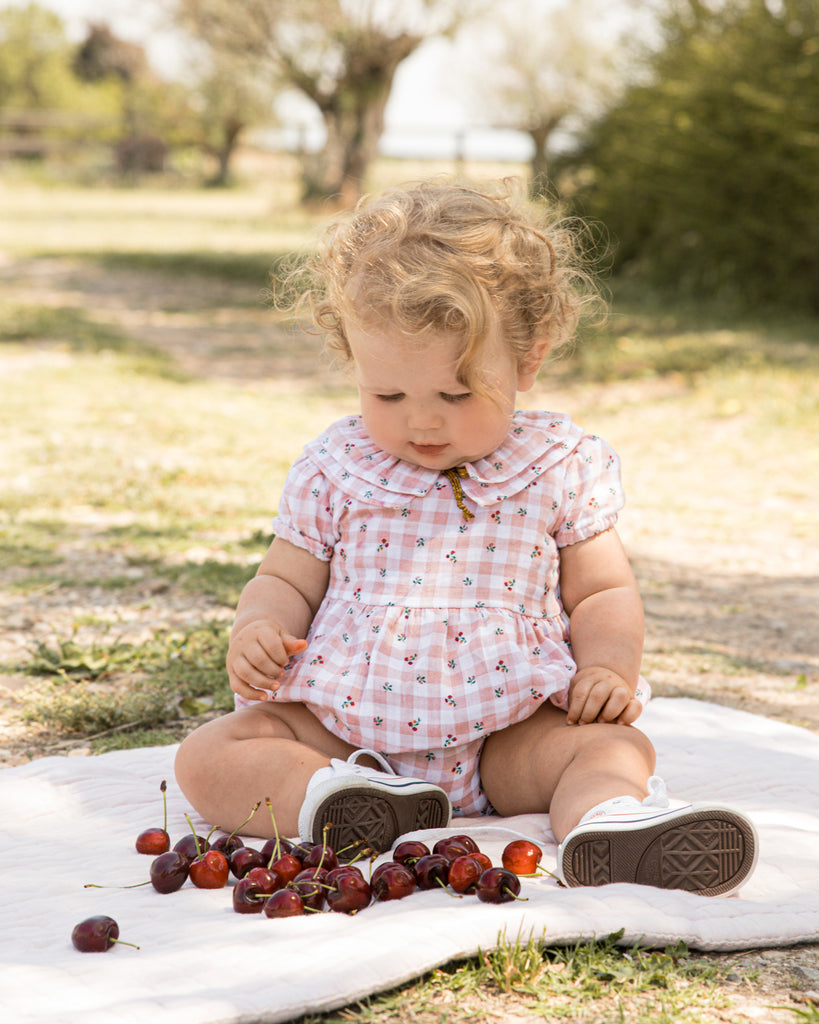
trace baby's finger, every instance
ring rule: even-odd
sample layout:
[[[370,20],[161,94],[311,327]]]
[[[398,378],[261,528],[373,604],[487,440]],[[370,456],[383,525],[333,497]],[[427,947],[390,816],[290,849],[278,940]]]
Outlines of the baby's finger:
[[[637,720],[641,714],[643,709],[643,705],[638,699],[633,698],[616,720],[618,724],[630,725]]]
[[[242,697],[256,701],[269,699],[270,695],[279,689],[279,683],[268,674],[258,670],[244,655],[240,655],[231,662],[228,667],[228,672],[231,688]]]
[[[283,634],[282,639],[283,646],[286,654],[291,657],[301,653],[306,649],[308,645],[306,639],[294,637],[288,634]]]

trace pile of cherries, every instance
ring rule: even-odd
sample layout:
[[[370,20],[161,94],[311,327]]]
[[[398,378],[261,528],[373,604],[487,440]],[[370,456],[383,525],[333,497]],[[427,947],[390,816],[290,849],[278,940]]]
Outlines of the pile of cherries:
[[[236,879],[231,891],[234,911],[244,914],[262,914],[270,918],[295,916],[326,911],[354,914],[375,902],[402,899],[419,890],[446,889],[454,898],[474,893],[482,902],[503,903],[518,899],[521,887],[519,876],[536,874],[543,851],[532,841],[521,839],[510,842],[502,852],[502,866],[496,866],[467,834],[443,837],[431,848],[417,840],[402,841],[394,848],[391,859],[366,872],[355,861],[370,867],[376,856],[364,845],[356,851],[336,851],[326,843],[293,842],[279,837],[267,840],[260,849],[248,846],[234,833],[213,839],[197,835],[189,817],[185,815],[191,830],[171,848],[165,809],[165,827],[147,829],[136,838],[136,851],[154,856],[149,872],[151,885],[160,893],[177,892],[188,880],[201,889],[225,888],[231,875]],[[111,918],[93,918],[76,926],[71,941],[81,951],[102,951],[119,941],[117,924]]]

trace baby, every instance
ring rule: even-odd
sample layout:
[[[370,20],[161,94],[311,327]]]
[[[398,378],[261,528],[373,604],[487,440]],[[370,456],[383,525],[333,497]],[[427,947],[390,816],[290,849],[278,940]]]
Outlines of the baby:
[[[275,538],[238,605],[226,664],[238,709],[197,729],[181,745],[175,767],[180,786],[202,815],[228,829],[240,824],[255,802],[269,796],[281,832],[319,842],[326,826],[336,849],[362,839],[384,851],[405,831],[448,825],[452,815],[548,813],[558,849],[558,872],[568,886],[630,881],[715,895],[733,891],[749,876],[756,859],[753,824],[732,809],[711,805],[670,808],[650,740],[634,726],[649,695],[640,673],[644,619],[635,580],[614,525],[623,502],[618,459],[609,446],[558,412],[516,412],[516,395],[531,389],[548,353],[571,338],[589,291],[572,258],[571,237],[499,192],[430,183],[385,192],[332,225],[311,264],[306,299],[331,349],[349,364],[360,396],[360,411],[333,424],[305,448],[288,475],[274,524]],[[272,833],[271,817],[263,806],[246,828],[261,836]]]

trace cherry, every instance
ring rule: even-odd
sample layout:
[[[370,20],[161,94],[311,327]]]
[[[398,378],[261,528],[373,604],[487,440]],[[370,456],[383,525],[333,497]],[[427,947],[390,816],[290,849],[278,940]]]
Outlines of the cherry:
[[[268,861],[262,855],[260,851],[254,848],[243,846],[231,852],[229,859],[229,867],[232,874],[238,879],[243,878],[253,867],[267,867]]]
[[[521,886],[518,876],[513,872],[502,867],[493,867],[483,872],[479,878],[476,890],[478,898],[482,901],[493,903],[503,903],[512,901],[518,898]]]
[[[287,887],[300,895],[303,902],[305,910],[319,911],[323,908],[325,900],[327,872],[322,868],[312,867],[303,870]]]
[[[456,841],[466,846],[469,853],[474,853],[479,852],[479,848],[476,842],[468,835],[464,834],[460,834],[449,838],[453,841]]]
[[[308,842],[301,842],[292,845],[291,854],[301,861],[303,863],[315,844]]]
[[[285,883],[292,881],[304,868],[300,860],[291,854],[284,854],[268,866],[282,877]]]
[[[353,914],[367,906],[371,898],[371,886],[359,869],[351,865],[346,865],[334,869],[328,872],[326,882],[329,887],[326,893],[326,901],[332,911]]]
[[[373,873],[370,883],[372,896],[375,900],[384,901],[400,899],[409,895],[416,890],[418,884],[415,876],[410,868],[394,861],[380,864]]]
[[[304,915],[305,911],[304,901],[296,891],[285,887],[273,893],[265,903],[263,912],[267,918],[274,918]]]
[[[470,854],[465,854],[452,861],[449,866],[448,881],[449,886],[457,893],[462,894],[475,892],[478,880],[485,869],[475,856]]]
[[[530,875],[535,874],[539,862],[542,857],[542,849],[534,843],[528,840],[521,839],[510,842],[504,849],[502,855],[502,866],[518,875]]]
[[[468,855],[477,860],[484,870],[490,869],[493,865],[489,855],[479,851]]]
[[[446,886],[448,881],[450,862],[442,854],[432,853],[419,859],[414,866],[414,872],[420,889],[428,890],[440,886]]]
[[[73,928],[71,937],[73,946],[81,952],[100,952],[108,950],[112,945],[117,944],[129,945],[136,949],[140,948],[134,944],[119,940],[119,926],[113,918],[103,915],[99,915],[88,918],[79,923]]]
[[[286,855],[290,855],[294,845],[285,839],[281,839],[278,837],[268,839],[261,848],[261,852],[263,856],[269,862],[280,858]]]
[[[321,867],[329,871],[339,866],[338,858],[332,847],[322,844],[315,844],[307,854],[303,862],[304,868],[317,867]]]
[[[187,881],[191,861],[182,853],[174,849],[158,856],[152,863],[150,869],[150,880],[156,890],[161,893],[170,893],[178,890]]]
[[[167,828],[167,803],[166,792],[167,786],[166,781],[162,780],[160,787],[163,796],[164,814],[164,824],[163,828],[155,827],[144,830],[138,835],[135,845],[137,852],[144,854],[150,854],[154,856],[167,852],[170,848],[170,838]]]
[[[244,841],[238,836],[225,834],[216,838],[210,845],[210,849],[217,850],[225,855],[228,859],[233,852],[245,845]]]
[[[221,852],[210,848],[190,863],[189,876],[196,888],[211,889],[223,888],[227,883],[229,872],[228,858]]]
[[[451,862],[458,857],[475,851],[469,847],[475,847],[474,842],[467,837],[458,836],[444,837],[433,845],[433,854],[442,856]],[[468,842],[464,842],[464,839],[468,839]]]
[[[260,913],[268,896],[277,891],[281,890],[283,885],[282,879],[274,872],[266,868],[257,867],[252,869],[243,878],[239,879],[233,888],[232,898],[234,910],[239,913]]]
[[[173,847],[173,851],[187,858],[189,863],[198,857],[202,851],[208,850],[211,847],[206,838],[190,833],[182,837]]]
[[[430,854],[430,849],[422,842],[415,840],[405,840],[397,845],[393,852],[393,860],[396,862],[412,868],[418,860],[422,857]]]

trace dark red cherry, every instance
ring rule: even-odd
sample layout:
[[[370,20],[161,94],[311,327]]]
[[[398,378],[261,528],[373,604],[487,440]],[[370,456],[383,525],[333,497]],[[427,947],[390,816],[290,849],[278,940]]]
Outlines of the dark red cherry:
[[[150,867],[150,880],[155,889],[161,893],[171,893],[182,887],[189,875],[190,862],[186,856],[178,851],[171,850],[155,858]]]
[[[418,883],[412,870],[404,865],[393,861],[383,863],[376,868],[372,875],[370,886],[373,899],[383,901],[402,899],[415,891]]]
[[[99,915],[88,918],[79,923],[73,928],[71,937],[73,946],[81,952],[99,952],[107,950],[116,943],[132,946],[136,949],[140,948],[132,943],[126,943],[119,939],[119,928],[117,923],[113,918],[103,915]]]
[[[329,887],[326,893],[326,901],[332,911],[353,914],[367,906],[371,899],[371,886],[360,870],[353,866],[347,865],[332,870],[328,873],[326,881]]]
[[[453,836],[451,837],[446,837],[436,842],[433,847],[433,853],[444,857],[450,862],[460,856],[474,852],[470,847],[476,845],[469,839],[468,843],[463,841],[465,837]]]
[[[266,868],[257,867],[252,869],[243,878],[239,879],[233,887],[232,897],[234,910],[239,913],[261,913],[266,899],[273,893],[281,889],[283,885],[281,878],[274,872]]]
[[[246,846],[242,846],[231,853],[229,859],[229,867],[232,874],[238,879],[244,877],[253,867],[266,867],[268,863],[259,850]]]
[[[393,860],[396,862],[412,868],[418,860],[422,857],[430,854],[430,849],[422,842],[415,840],[407,840],[398,844],[393,851]]]
[[[419,888],[427,890],[440,886],[446,886],[448,882],[449,868],[449,860],[441,854],[432,853],[419,859],[414,866],[413,870],[417,880]]]
[[[520,892],[521,884],[517,875],[513,872],[501,867],[493,867],[483,872],[479,878],[476,890],[478,898],[484,902],[497,903],[503,903],[515,900]]]
[[[206,838],[196,835],[192,833],[188,833],[175,843],[172,850],[187,858],[190,863],[203,853],[209,849],[209,844]]]
[[[225,834],[218,837],[210,844],[210,848],[218,851],[222,853],[229,859],[232,853],[245,845],[244,841],[238,836]]]
[[[322,868],[308,868],[303,870],[287,887],[299,894],[303,902],[305,910],[316,911],[323,909],[327,890],[326,885],[327,872]]]
[[[298,916],[305,914],[305,906],[303,900],[299,894],[291,889],[285,888],[273,893],[265,902],[263,912],[266,917],[271,918]]]

